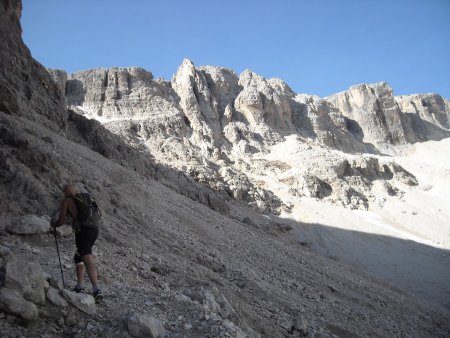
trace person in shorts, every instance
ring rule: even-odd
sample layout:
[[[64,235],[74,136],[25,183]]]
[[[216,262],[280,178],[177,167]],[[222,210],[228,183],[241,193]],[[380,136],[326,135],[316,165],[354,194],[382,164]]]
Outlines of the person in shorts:
[[[64,198],[61,205],[58,220],[50,222],[53,227],[58,227],[64,224],[67,216],[71,216],[75,235],[75,242],[77,250],[74,256],[75,268],[77,279],[77,283],[73,290],[78,293],[84,291],[84,286],[83,285],[86,270],[92,284],[92,294],[97,301],[103,298],[102,293],[98,285],[98,280],[95,259],[92,253],[92,248],[98,236],[99,232],[98,227],[85,227],[77,221],[77,207],[74,199],[77,193],[74,185],[70,184],[66,184],[63,189]]]

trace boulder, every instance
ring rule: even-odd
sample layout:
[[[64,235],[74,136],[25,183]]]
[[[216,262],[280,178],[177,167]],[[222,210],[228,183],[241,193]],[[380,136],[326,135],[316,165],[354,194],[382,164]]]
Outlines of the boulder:
[[[28,261],[13,256],[6,262],[5,277],[5,287],[18,290],[24,297],[24,298],[35,303],[41,304],[45,302],[45,281],[43,272],[40,265],[36,262]]]
[[[295,319],[293,327],[293,329],[298,331],[304,336],[306,336],[308,333],[308,324],[306,320],[302,315],[298,315]]]
[[[305,196],[321,199],[331,195],[332,191],[331,185],[317,177],[313,175],[306,174],[299,180],[299,184]]]
[[[17,290],[4,287],[0,289],[0,309],[6,312],[19,316],[24,319],[29,321],[37,319],[38,315],[38,309],[35,304],[24,299],[21,293]]]
[[[160,337],[165,334],[165,329],[161,322],[157,319],[151,316],[144,314],[132,313],[127,316],[126,321],[126,326],[130,335],[134,337],[153,337],[155,338]]]
[[[294,326],[294,322],[292,317],[286,314],[283,314],[285,315],[281,315],[276,321],[276,324],[287,331],[288,333],[292,333]]]
[[[73,308],[70,308],[68,312],[64,319],[65,321],[65,325],[69,326],[73,326],[77,324],[79,321],[79,312]]]
[[[50,221],[48,217],[44,216],[40,217],[35,215],[27,215],[16,219],[8,224],[6,228],[8,232],[15,234],[22,235],[41,234],[50,231]]]
[[[64,307],[68,306],[68,302],[61,296],[60,291],[54,288],[49,288],[47,292],[47,299],[53,304],[60,307]]]
[[[82,293],[77,293],[66,290],[62,290],[61,293],[66,300],[72,305],[81,311],[87,314],[91,315],[96,313],[95,299],[90,295]]]

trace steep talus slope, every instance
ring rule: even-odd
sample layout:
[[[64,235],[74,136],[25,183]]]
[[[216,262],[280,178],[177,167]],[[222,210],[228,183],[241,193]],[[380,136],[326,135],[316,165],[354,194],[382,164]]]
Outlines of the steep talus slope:
[[[47,301],[37,303],[39,321],[20,320],[19,310],[4,306],[2,297],[0,321],[2,336],[70,336],[87,337],[98,336],[121,337],[130,334],[123,322],[129,312],[146,313],[157,319],[168,337],[229,336],[271,337],[296,336],[449,336],[449,311],[415,298],[332,260],[320,256],[286,239],[276,224],[243,204],[228,198],[230,194],[260,209],[278,205],[276,198],[246,178],[229,172],[250,165],[236,154],[270,145],[279,146],[285,132],[296,126],[285,121],[290,112],[270,108],[274,115],[252,125],[247,122],[244,113],[229,104],[234,94],[211,97],[208,87],[221,71],[231,79],[234,75],[226,70],[201,68],[186,77],[195,81],[195,89],[183,98],[167,82],[152,80],[149,73],[138,69],[86,72],[85,76],[95,78],[106,88],[113,86],[113,90],[98,90],[93,101],[85,101],[90,94],[83,89],[73,109],[90,116],[106,116],[105,126],[64,109],[64,96],[45,92],[49,74],[32,81],[43,105],[31,98],[23,99],[19,91],[6,95],[7,102],[24,102],[14,111],[0,107],[0,210],[2,214],[0,232],[0,276],[2,295],[8,290],[20,300],[21,295],[2,284],[9,275],[8,264],[20,258],[25,262],[36,261],[50,276],[48,290],[55,290],[54,281],[59,278],[59,268],[52,234],[18,235],[16,219],[24,215],[38,215],[45,222],[61,198],[60,184],[74,180],[80,190],[89,190],[103,208],[104,218],[96,250],[101,282],[105,295],[104,303],[97,306],[95,315],[87,315],[69,306],[62,309]],[[269,81],[256,89],[260,98],[243,100],[250,114],[261,114],[259,100],[266,106],[278,101],[291,104],[292,94],[280,81]],[[1,34],[15,41],[9,52],[12,56],[25,47],[19,36],[14,35],[18,25],[20,1],[8,0],[1,4]],[[396,171],[394,166],[386,168],[370,160],[337,166],[336,175],[374,179]],[[229,115],[239,125],[237,133],[244,145],[236,147],[216,130]],[[73,239],[63,236],[60,245],[66,279],[72,272]],[[177,156],[191,156],[192,167],[186,172],[213,187],[214,191],[194,181],[176,169],[184,160],[177,161]],[[20,80],[18,67],[11,67],[7,72],[2,69],[1,84],[16,81],[17,88],[23,88],[29,82]],[[140,113],[142,105],[167,109],[173,120]],[[132,71],[146,86],[134,102],[133,80],[127,76]],[[31,74],[45,74],[45,69],[27,57]],[[64,72],[53,72],[55,91],[63,87]],[[237,87],[216,84],[215,89],[248,87],[254,84],[242,81]],[[268,169],[288,170],[284,163],[269,164]],[[200,130],[210,133],[200,142],[193,135]],[[183,110],[187,107],[202,116],[191,117]],[[218,169],[222,180],[208,180]],[[312,185],[326,191],[327,186],[315,180]],[[129,138],[124,140],[108,131],[105,127]],[[68,75],[66,85],[78,76]],[[176,162],[173,167],[168,167],[169,160]]]
[[[306,330],[314,334],[374,335],[378,336],[400,334],[444,336],[446,314],[421,303],[328,259],[320,257],[297,245],[288,244],[282,240],[247,224],[238,222],[182,196],[154,181],[145,177],[90,150],[25,119],[2,114],[1,125],[17,131],[20,125],[26,127],[15,139],[17,143],[7,145],[8,161],[15,161],[14,149],[21,150],[24,144],[36,144],[35,153],[55,154],[60,171],[82,183],[78,184],[93,193],[105,212],[102,231],[96,250],[102,283],[106,298],[96,317],[79,315],[79,326],[57,328],[55,335],[70,334],[87,325],[91,328],[87,335],[101,335],[113,328],[118,337],[125,334],[121,321],[132,310],[150,313],[164,323],[168,336],[194,336],[209,334],[214,330],[232,335],[244,334],[277,337],[292,332],[296,318],[300,316],[306,324]],[[56,279],[59,273],[57,257],[51,235],[41,235],[39,239],[4,234],[0,240],[16,255],[37,261]],[[1,319],[4,333],[33,335],[46,332],[59,317],[43,317],[39,326],[33,325],[22,328],[9,318],[9,323]],[[235,314],[219,316],[216,308],[203,307],[194,300],[202,301],[203,289],[226,299]],[[67,277],[71,273],[72,239],[63,240],[60,244]],[[51,210],[34,206],[30,191],[24,190],[22,205],[27,206],[25,213],[45,214]],[[46,200],[55,201],[50,188],[60,182],[58,178],[38,176],[38,181],[49,184]],[[37,171],[33,162],[28,170]],[[53,309],[47,305],[47,311],[52,313]]]

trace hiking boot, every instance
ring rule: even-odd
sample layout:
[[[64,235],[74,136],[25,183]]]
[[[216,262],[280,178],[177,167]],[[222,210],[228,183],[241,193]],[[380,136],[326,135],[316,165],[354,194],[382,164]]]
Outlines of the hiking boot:
[[[77,293],[80,293],[84,291],[84,287],[82,286],[77,285],[71,290]]]
[[[98,303],[103,299],[103,295],[100,289],[98,289],[92,293],[92,295],[94,298],[96,302],[97,303]]]

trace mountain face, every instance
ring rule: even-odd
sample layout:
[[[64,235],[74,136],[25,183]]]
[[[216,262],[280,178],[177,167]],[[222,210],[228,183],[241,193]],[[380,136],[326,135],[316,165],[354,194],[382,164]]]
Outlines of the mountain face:
[[[22,32],[19,20],[22,9],[20,1],[2,1],[2,20],[0,24],[0,39],[2,46],[0,53],[0,58],[2,62],[2,75],[0,79],[0,109],[9,114],[23,116],[45,124],[54,130],[60,130],[65,128],[67,120],[62,92],[57,87],[48,73],[38,62],[33,59],[29,50],[23,43],[21,37]]]
[[[297,134],[316,140],[326,146],[346,152],[374,152],[373,147],[383,147],[449,137],[449,101],[436,94],[420,94],[395,97],[392,88],[385,82],[369,85],[365,84],[354,86],[347,91],[321,99],[316,96],[295,93],[280,79],[266,79],[246,69],[239,77],[231,70],[213,66],[195,67],[190,60],[185,59],[170,83],[160,80],[154,81],[151,73],[140,68],[118,68],[89,70],[68,75],[50,70],[57,82],[62,83],[67,76],[65,91],[70,105],[79,107],[92,116],[108,119],[147,118],[163,113],[183,116],[187,128],[178,135],[185,136],[189,128],[194,143],[205,143],[210,147],[226,145],[235,141],[227,139],[226,126],[231,125],[231,129],[242,127],[259,134],[263,144],[281,140],[284,135]]]
[[[288,223],[272,213],[289,212],[298,198],[362,208],[401,196],[401,190],[417,184],[417,179],[394,161],[377,155],[377,144],[367,144],[355,119],[325,99],[293,93],[281,80],[267,80],[247,70],[239,77],[230,70],[217,67],[196,67],[186,60],[172,81],[154,80],[150,72],[137,68],[118,68],[71,73],[46,69],[33,59],[20,37],[20,0],[5,0],[0,3],[0,48],[0,325],[2,337],[37,336],[117,337],[132,336],[174,337],[401,336],[446,337],[450,332],[448,310],[433,299],[419,298],[316,253],[289,236],[293,226],[317,228],[319,224]],[[58,242],[67,289],[62,290],[54,233],[49,232],[49,217],[62,200],[61,185],[72,180],[80,191],[90,191],[103,210],[100,236],[94,247],[105,302],[96,306],[88,294],[76,295],[67,290],[73,284],[73,240],[70,227],[58,229]],[[420,137],[430,137],[431,132],[447,133],[440,114],[433,110],[439,99],[400,98],[407,108],[422,101],[431,106],[407,112],[418,116],[412,126],[427,125]],[[393,241],[393,247],[407,247],[407,256],[413,256],[411,247],[420,252],[430,250],[406,241],[366,235],[365,240]],[[447,256],[439,250],[429,260],[447,263]],[[448,270],[441,273],[446,283]],[[403,272],[401,263],[394,269]],[[432,283],[433,290],[442,286]]]
[[[216,191],[224,191],[231,197],[245,202],[260,212],[279,214],[290,210],[292,203],[274,191],[265,174],[272,173],[277,184],[289,191],[291,196],[307,196],[322,199],[354,209],[367,209],[370,204],[384,198],[373,191],[373,181],[381,181],[386,188],[385,193],[401,195],[401,187],[394,187],[400,182],[415,185],[417,180],[399,165],[393,165],[388,157],[376,158],[370,156],[385,153],[395,153],[397,147],[428,140],[437,140],[450,136],[448,101],[436,94],[425,94],[395,97],[392,88],[386,83],[354,85],[347,91],[324,98],[305,94],[296,94],[280,79],[266,79],[246,69],[239,77],[231,70],[214,66],[195,67],[191,61],[185,59],[171,81],[155,80],[150,72],[137,68],[96,69],[69,74],[59,71],[49,70],[56,82],[65,89],[66,100],[72,110],[101,122],[111,131],[122,136],[133,146],[146,148],[157,161],[182,171]],[[313,153],[303,152],[304,159],[300,166],[287,158],[275,163],[266,160],[278,143],[291,147],[314,147]]]

